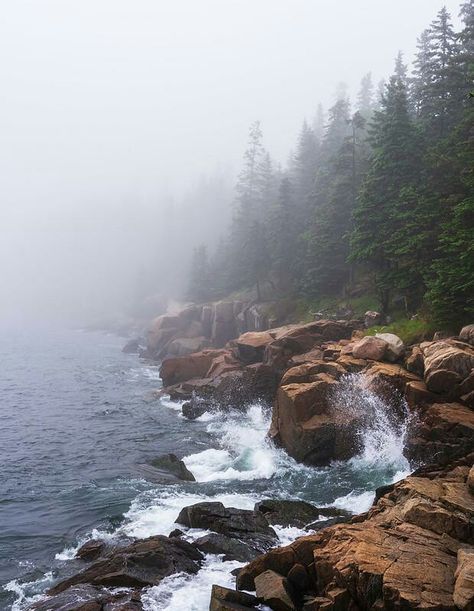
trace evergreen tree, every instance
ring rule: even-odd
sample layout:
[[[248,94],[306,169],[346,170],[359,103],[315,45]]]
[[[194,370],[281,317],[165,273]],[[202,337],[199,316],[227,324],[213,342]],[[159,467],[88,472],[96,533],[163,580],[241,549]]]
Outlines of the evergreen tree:
[[[460,65],[459,47],[456,34],[452,26],[449,13],[443,7],[429,27],[420,37],[415,65],[413,88],[415,106],[428,138],[431,142],[446,136],[455,124],[459,121],[463,106],[464,82]]]
[[[419,153],[416,132],[409,114],[406,85],[401,74],[391,76],[382,100],[382,109],[375,113],[371,129],[371,142],[373,150],[370,167],[363,183],[354,217],[354,230],[352,236],[352,260],[369,263],[375,271],[382,309],[386,313],[390,300],[390,295],[394,280],[394,272],[397,268],[397,257],[393,254],[392,237],[395,225],[394,212],[397,208],[401,195],[402,189],[416,184],[419,170]]]
[[[371,73],[369,72],[362,78],[359,92],[357,100],[357,107],[358,111],[366,121],[370,120],[372,113],[374,109],[374,90]]]
[[[285,295],[291,293],[294,288],[295,272],[297,268],[297,262],[299,234],[293,212],[294,200],[291,179],[285,175],[280,182],[278,196],[271,211],[269,226],[269,251],[271,259],[271,271],[275,286]]]
[[[188,297],[192,300],[201,303],[210,299],[211,295],[211,284],[210,270],[207,251],[205,245],[199,245],[194,250],[191,265],[188,293]]]

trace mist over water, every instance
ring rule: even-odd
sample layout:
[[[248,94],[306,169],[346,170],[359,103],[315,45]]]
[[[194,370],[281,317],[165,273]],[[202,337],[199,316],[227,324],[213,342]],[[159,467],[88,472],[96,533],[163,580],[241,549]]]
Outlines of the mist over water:
[[[151,403],[143,400],[148,391],[159,386],[158,370],[120,352],[121,341],[113,336],[48,330],[29,334],[3,333],[1,346],[4,375],[0,390],[1,417],[5,423],[0,433],[0,457],[4,472],[0,492],[0,518],[4,526],[0,539],[0,607],[22,611],[59,577],[67,576],[81,567],[73,558],[78,547],[92,536],[110,539],[168,534],[175,526],[174,521],[183,506],[206,500],[221,501],[227,506],[251,509],[262,498],[303,499],[320,506],[333,505],[356,512],[366,510],[372,502],[375,488],[403,476],[410,468],[403,455],[404,421],[393,423],[388,416],[389,406],[364,388],[359,376],[348,377],[343,395],[347,406],[356,404],[371,413],[371,427],[353,433],[360,436],[362,450],[357,458],[319,469],[298,464],[268,440],[269,409],[258,403],[250,404],[244,412],[228,410],[204,415],[192,422],[181,417],[180,404],[165,398]],[[194,611],[207,609],[211,583],[230,583],[229,572],[238,565],[234,562],[223,563],[218,556],[210,556],[197,576],[174,575],[148,591],[144,599],[149,611],[180,609],[193,592]],[[143,481],[138,465],[166,452],[175,452],[195,475],[197,481],[164,486]],[[292,528],[275,527],[283,545],[305,532]],[[203,531],[189,529],[186,535],[190,540],[203,535]]]

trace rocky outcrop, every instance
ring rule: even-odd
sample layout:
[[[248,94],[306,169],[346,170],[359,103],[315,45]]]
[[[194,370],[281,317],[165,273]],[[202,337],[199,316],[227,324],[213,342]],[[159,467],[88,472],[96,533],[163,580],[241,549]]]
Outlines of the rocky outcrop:
[[[112,588],[142,588],[147,586],[156,585],[165,577],[178,572],[193,574],[198,572],[203,555],[192,545],[177,538],[170,538],[162,536],[155,536],[134,542],[125,547],[116,548],[109,551],[83,571],[53,586],[49,591],[48,595],[55,595],[80,584],[86,584],[97,587]]]
[[[243,543],[257,554],[267,550],[277,542],[277,536],[275,532],[269,525],[261,512],[232,508],[226,508],[221,502],[204,502],[183,508],[175,522],[191,528],[198,528],[207,529],[231,539],[235,539]]]
[[[158,317],[153,320],[149,328],[146,339],[146,349],[141,352],[143,357],[158,360],[166,358],[183,356],[212,347],[217,348],[222,348],[230,341],[247,332],[260,332],[266,330],[276,321],[271,314],[273,303],[246,303],[234,300],[216,302],[204,305],[190,305],[173,315],[167,314]]]
[[[139,472],[148,480],[157,483],[171,484],[181,481],[195,481],[195,477],[187,468],[183,461],[179,459],[173,454],[166,454],[156,458],[145,464],[138,465]]]
[[[82,584],[77,586],[73,586],[58,594],[36,603],[31,608],[37,611],[139,611],[143,609],[141,601],[141,593],[138,591],[130,590],[113,593],[105,589],[85,584]]]
[[[474,349],[469,344],[452,339],[433,342],[425,342],[420,345],[424,361],[424,378],[428,389],[434,392],[449,396],[450,398],[457,399],[464,395],[468,396],[474,389]]]
[[[290,546],[273,550],[259,557],[240,571],[237,581],[238,589],[263,591],[261,583],[271,579],[279,600],[270,604],[273,609],[293,604],[294,608],[335,610],[340,609],[366,610],[371,609],[469,609],[472,602],[472,573],[474,497],[468,490],[467,480],[473,458],[472,454],[444,472],[439,470],[420,472],[388,488],[368,513],[353,519],[351,523],[330,527],[315,535],[300,538]],[[287,586],[293,571],[299,574],[299,583],[304,585],[296,592]]]

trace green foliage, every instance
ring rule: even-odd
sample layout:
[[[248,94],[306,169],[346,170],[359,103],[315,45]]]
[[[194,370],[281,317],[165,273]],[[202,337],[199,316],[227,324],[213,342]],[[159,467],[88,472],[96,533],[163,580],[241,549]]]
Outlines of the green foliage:
[[[393,333],[402,339],[407,346],[421,341],[431,339],[436,329],[433,322],[418,317],[417,319],[402,319],[385,326],[378,326],[367,329],[366,335],[374,335],[377,333]]]

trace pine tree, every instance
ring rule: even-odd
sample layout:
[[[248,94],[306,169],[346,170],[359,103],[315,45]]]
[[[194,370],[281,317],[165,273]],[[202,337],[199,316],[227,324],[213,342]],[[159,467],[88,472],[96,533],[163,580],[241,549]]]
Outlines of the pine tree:
[[[366,121],[370,120],[372,113],[374,109],[374,90],[371,73],[369,72],[362,78],[359,92],[357,100],[357,107],[358,111]]]
[[[280,183],[278,196],[272,208],[269,223],[269,249],[271,260],[271,270],[275,285],[285,296],[294,290],[295,273],[297,266],[297,261],[299,233],[293,212],[294,200],[292,184],[289,176],[284,176]]]
[[[418,116],[424,127],[426,135],[430,143],[446,136],[455,124],[459,121],[463,106],[463,79],[460,64],[459,47],[456,34],[452,26],[449,13],[443,7],[428,29],[424,31],[419,40],[413,82],[414,103]]]
[[[406,86],[402,74],[391,76],[382,100],[381,110],[376,112],[371,127],[371,142],[373,150],[370,167],[363,183],[354,216],[354,229],[351,242],[352,251],[351,260],[369,263],[375,271],[377,287],[379,291],[381,306],[385,313],[388,309],[397,263],[393,250],[392,234],[395,226],[393,214],[397,207],[403,188],[416,184],[419,170],[419,155],[416,131],[410,118]]]
[[[211,296],[211,292],[210,281],[211,281],[209,264],[206,246],[204,245],[200,245],[194,249],[191,266],[190,277],[188,292],[188,297],[194,301],[201,303],[207,301]]]

